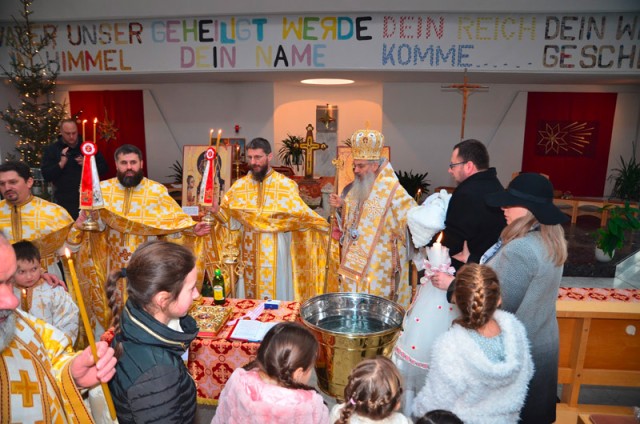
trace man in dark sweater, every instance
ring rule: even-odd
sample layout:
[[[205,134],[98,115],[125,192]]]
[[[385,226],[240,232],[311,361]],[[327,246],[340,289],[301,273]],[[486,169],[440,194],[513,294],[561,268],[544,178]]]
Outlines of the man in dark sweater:
[[[43,178],[54,185],[54,202],[67,210],[74,220],[78,218],[79,212],[79,192],[83,159],[80,146],[83,141],[78,133],[78,127],[74,119],[63,119],[60,124],[60,135],[57,141],[48,146],[44,151],[41,167]],[[108,166],[102,154],[98,152],[95,157],[99,177],[104,177],[108,170]]]
[[[500,208],[490,207],[485,203],[485,195],[505,189],[497,178],[496,169],[489,167],[489,157],[487,149],[479,140],[467,139],[454,146],[448,171],[452,176],[458,185],[450,200],[445,220],[445,227],[442,244],[449,248],[449,253],[452,258],[452,264],[457,270],[464,264],[452,257],[461,252],[466,240],[469,253],[468,262],[477,263],[488,248],[497,241],[502,230],[506,224],[503,213]]]

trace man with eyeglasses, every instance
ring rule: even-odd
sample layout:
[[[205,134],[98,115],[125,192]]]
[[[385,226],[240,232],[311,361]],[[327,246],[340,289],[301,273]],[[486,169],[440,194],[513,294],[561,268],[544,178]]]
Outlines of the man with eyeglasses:
[[[484,200],[484,195],[505,189],[497,178],[496,168],[489,167],[489,155],[487,149],[480,141],[473,139],[467,139],[455,145],[450,160],[448,171],[458,185],[450,200],[445,220],[445,227],[442,244],[447,247],[452,258],[452,264],[457,271],[463,264],[455,256],[463,251],[466,240],[469,257],[467,261],[477,263],[488,248],[497,241],[502,230],[506,224],[503,213],[499,208],[489,207]]]

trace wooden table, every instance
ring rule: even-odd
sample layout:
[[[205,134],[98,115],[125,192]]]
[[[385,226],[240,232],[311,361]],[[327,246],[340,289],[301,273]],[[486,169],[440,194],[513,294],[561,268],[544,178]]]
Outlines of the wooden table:
[[[260,343],[238,341],[228,339],[232,326],[225,325],[214,338],[196,338],[191,344],[189,351],[187,367],[196,384],[198,403],[216,405],[225,383],[236,368],[243,366],[254,359]],[[294,321],[298,319],[300,304],[296,302],[287,302],[282,301],[277,310],[266,310],[256,319],[263,322],[284,321]],[[245,299],[228,299],[224,306],[232,306],[233,312],[230,321],[241,317],[253,310],[264,301]],[[204,304],[212,304],[212,298],[205,298]]]
[[[557,315],[560,334],[560,346],[558,384],[562,385],[561,403],[576,410],[580,413],[593,412],[627,415],[631,413],[631,407],[586,405],[578,403],[581,385],[634,387],[640,387],[640,290],[601,288],[561,288],[557,308]]]
[[[571,223],[575,224],[579,216],[587,215],[597,217],[601,219],[601,227],[606,225],[608,218],[608,211],[600,209],[609,205],[624,205],[623,201],[610,199],[601,197],[572,197],[570,198],[554,198],[554,204],[560,208],[565,213],[571,217]]]

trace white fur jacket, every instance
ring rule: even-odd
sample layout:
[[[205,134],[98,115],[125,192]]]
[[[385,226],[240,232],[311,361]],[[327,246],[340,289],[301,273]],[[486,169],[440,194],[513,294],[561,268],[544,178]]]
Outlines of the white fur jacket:
[[[494,316],[502,331],[505,350],[505,361],[500,363],[491,362],[471,336],[470,331],[458,325],[454,325],[434,343],[431,366],[427,376],[425,385],[416,397],[413,409],[414,415],[421,416],[430,410],[443,409],[452,411],[467,424],[499,424],[516,423],[527,392],[528,383],[534,373],[529,344],[524,327],[513,314],[498,310]]]

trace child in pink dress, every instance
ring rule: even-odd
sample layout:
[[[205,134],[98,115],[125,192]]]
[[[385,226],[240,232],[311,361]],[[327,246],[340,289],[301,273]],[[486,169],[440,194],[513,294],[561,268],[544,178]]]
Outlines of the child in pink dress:
[[[235,370],[222,391],[216,413],[212,420],[211,424],[261,424],[265,423],[280,424],[305,424],[328,423],[328,409],[322,398],[315,389],[307,385],[310,378],[318,351],[318,342],[308,330],[298,324],[286,322],[278,324],[269,330],[259,348],[255,360],[244,367]]]

